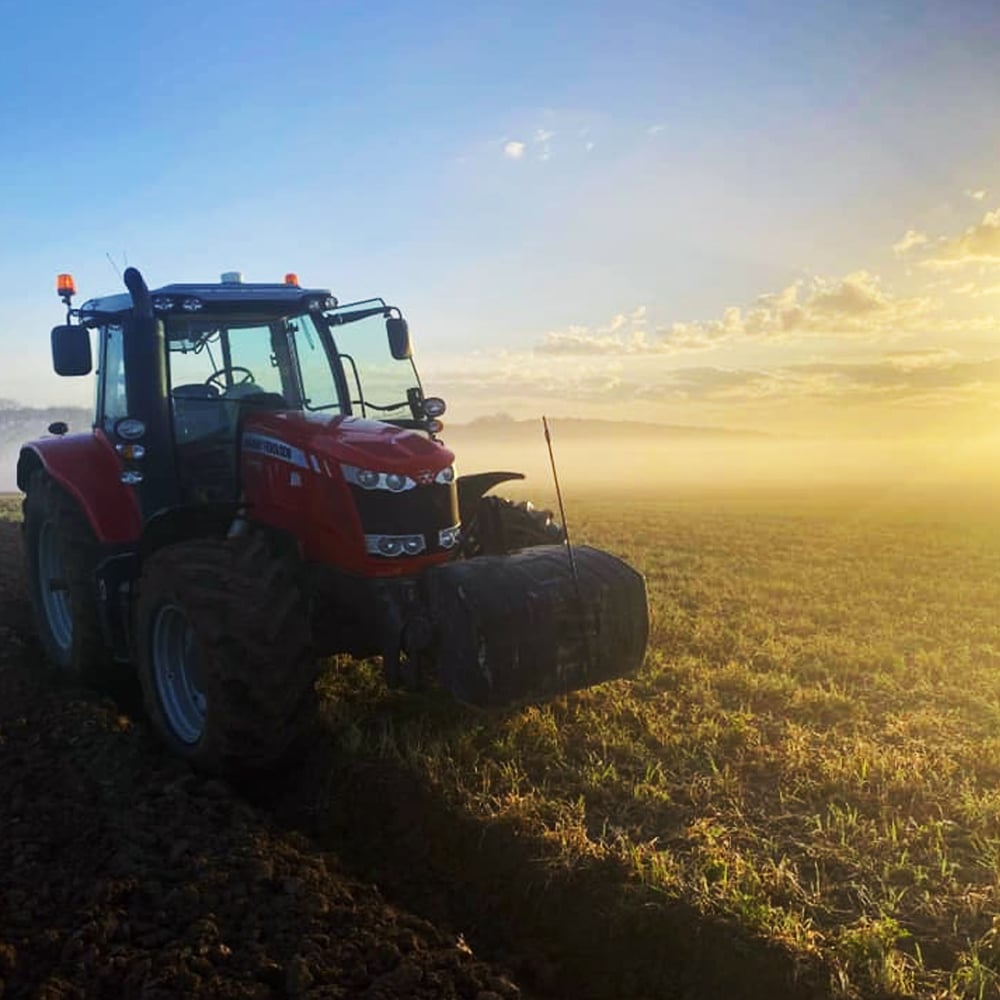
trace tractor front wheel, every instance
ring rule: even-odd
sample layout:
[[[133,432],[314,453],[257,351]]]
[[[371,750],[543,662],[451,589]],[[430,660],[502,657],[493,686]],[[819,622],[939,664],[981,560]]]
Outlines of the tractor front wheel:
[[[462,552],[467,557],[486,555],[506,555],[523,549],[541,545],[562,544],[565,540],[564,528],[554,519],[551,511],[535,507],[530,501],[515,502],[502,497],[488,496],[482,498],[471,524],[465,527]]]
[[[28,572],[30,597],[38,633],[48,658],[64,673],[86,683],[99,685],[107,680],[111,669],[109,656],[104,644],[100,627],[94,574],[97,558],[97,543],[87,520],[77,505],[42,469],[31,474],[23,506],[23,534]]]
[[[231,539],[200,539],[171,545],[151,555],[143,569],[136,608],[135,629],[139,678],[147,714],[161,738],[173,751],[201,770],[230,775],[274,770],[303,748],[315,717],[316,661],[312,650],[309,609],[297,578],[298,559],[294,552],[278,553],[263,534]]]

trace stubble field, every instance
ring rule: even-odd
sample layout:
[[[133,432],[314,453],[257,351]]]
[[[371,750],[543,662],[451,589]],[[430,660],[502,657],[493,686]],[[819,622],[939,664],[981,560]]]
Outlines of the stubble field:
[[[488,714],[461,708],[432,693],[417,697],[387,692],[374,663],[333,661],[323,677],[323,734],[308,761],[281,784],[240,790],[256,811],[339,858],[354,877],[376,883],[390,900],[466,940],[476,953],[502,963],[527,991],[548,996],[633,997],[792,996],[841,997],[907,996],[964,998],[1000,996],[1000,534],[993,495],[846,489],[824,493],[676,493],[647,498],[575,497],[569,513],[573,536],[623,555],[647,576],[653,625],[647,662],[637,677],[535,706]]]
[[[623,555],[647,576],[652,618],[650,653],[639,677],[488,719],[444,709],[445,724],[408,703],[393,703],[360,668],[326,677],[331,724],[348,752],[391,759],[466,814],[531,838],[537,855],[510,890],[543,898],[556,887],[557,906],[535,900],[536,917],[590,983],[606,980],[605,994],[652,991],[669,983],[671,961],[683,981],[686,961],[727,991],[764,974],[796,992],[974,997],[1000,995],[1000,537],[993,497],[858,489],[823,495],[695,493],[643,499],[593,498],[574,503],[569,517],[574,534]]]

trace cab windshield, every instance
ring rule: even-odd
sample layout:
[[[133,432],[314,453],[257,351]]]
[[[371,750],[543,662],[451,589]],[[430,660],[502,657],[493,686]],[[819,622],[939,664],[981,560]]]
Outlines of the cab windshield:
[[[394,360],[387,340],[384,303],[373,299],[322,314],[305,313],[289,317],[169,317],[167,328],[171,398],[178,399],[254,404],[276,409],[303,409],[310,412],[329,411],[387,421],[411,421],[415,415],[410,400],[420,383],[412,359]]]
[[[311,410],[340,407],[340,395],[314,319],[308,314],[287,318],[171,317],[168,326],[169,365],[172,396],[270,403],[285,409],[305,407]]]

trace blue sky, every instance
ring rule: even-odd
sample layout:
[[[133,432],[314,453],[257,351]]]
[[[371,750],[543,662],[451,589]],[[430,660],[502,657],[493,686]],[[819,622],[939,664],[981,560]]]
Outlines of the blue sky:
[[[59,4],[47,9],[4,2],[6,49],[0,68],[0,121],[6,141],[0,160],[0,268],[9,305],[0,344],[19,359],[0,370],[0,397],[35,402],[89,399],[89,387],[48,375],[47,330],[60,316],[52,285],[57,271],[72,270],[84,296],[116,290],[118,281],[105,253],[143,268],[151,283],[211,278],[237,267],[251,280],[275,280],[289,269],[347,299],[383,293],[408,313],[426,371],[460,420],[502,408],[520,415],[554,412],[766,426],[823,413],[834,389],[865,419],[867,370],[846,370],[817,386],[816,365],[887,365],[884,384],[897,378],[902,356],[940,359],[939,367],[991,361],[995,299],[955,289],[992,287],[990,255],[938,268],[926,248],[988,223],[997,190],[1000,11],[989,2],[743,3],[289,3]],[[807,320],[786,330],[747,318],[794,286]],[[901,252],[891,249],[910,230],[926,238]],[[926,402],[926,386],[909,385],[914,408]]]

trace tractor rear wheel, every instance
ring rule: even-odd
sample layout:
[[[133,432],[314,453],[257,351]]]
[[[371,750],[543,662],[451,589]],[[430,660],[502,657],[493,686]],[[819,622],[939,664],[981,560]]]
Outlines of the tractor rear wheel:
[[[309,607],[299,584],[297,553],[277,553],[266,536],[255,534],[235,539],[200,539],[174,544],[154,553],[146,562],[140,582],[135,624],[138,672],[146,710],[155,729],[169,747],[199,769],[219,774],[235,775],[274,770],[304,748],[315,718],[317,662],[312,650]]]
[[[483,555],[504,555],[523,549],[540,545],[560,544],[565,541],[565,533],[561,525],[554,519],[551,511],[537,508],[529,501],[515,502],[502,497],[488,496],[481,499],[474,519],[466,529],[463,541],[463,553],[468,557]]]
[[[97,560],[97,542],[88,522],[78,506],[42,469],[32,472],[23,506],[23,529],[30,596],[38,633],[47,656],[62,672],[86,683],[99,685],[109,679],[112,668],[100,627],[94,572]]]

